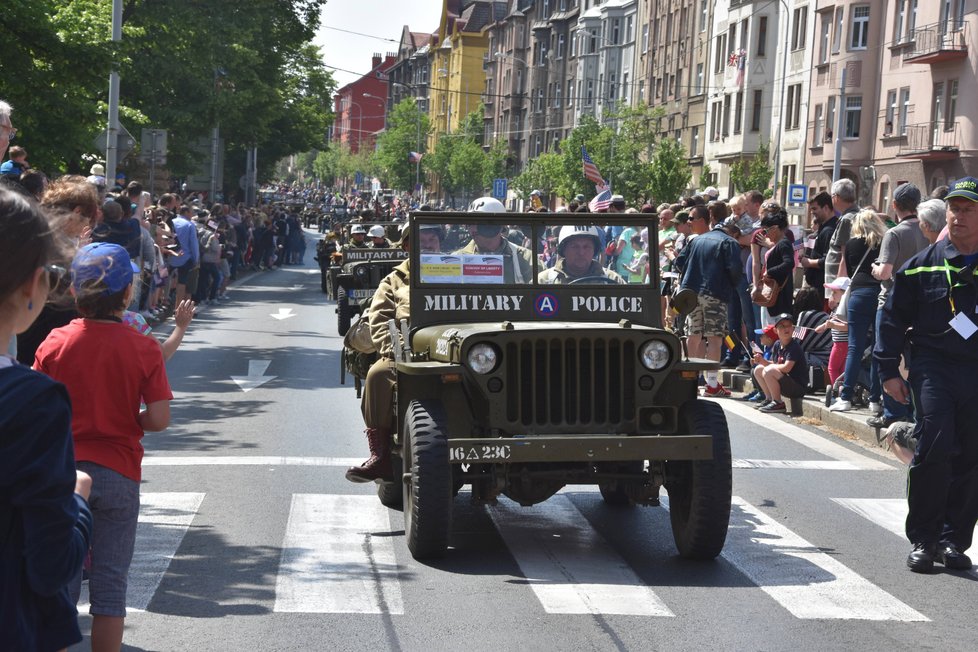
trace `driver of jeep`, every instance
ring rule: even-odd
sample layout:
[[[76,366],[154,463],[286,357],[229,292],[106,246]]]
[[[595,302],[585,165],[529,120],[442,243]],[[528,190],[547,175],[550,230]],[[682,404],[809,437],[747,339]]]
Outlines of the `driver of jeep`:
[[[512,243],[502,236],[503,224],[482,224],[468,226],[472,240],[464,247],[453,253],[460,254],[504,254],[504,279],[506,283],[526,284],[531,282],[532,272],[532,252],[528,249]],[[491,197],[484,197],[476,200],[470,205],[468,212],[505,213],[505,208],[501,202]]]
[[[366,230],[362,224],[355,224],[350,228],[351,241],[345,246],[357,248],[366,248],[370,246],[365,240]]]
[[[578,282],[589,284],[607,283],[624,284],[624,279],[614,271],[604,268],[596,259],[600,246],[601,240],[597,226],[568,225],[560,227],[557,249],[558,258],[555,266],[539,273],[537,280],[539,284],[568,284]]]

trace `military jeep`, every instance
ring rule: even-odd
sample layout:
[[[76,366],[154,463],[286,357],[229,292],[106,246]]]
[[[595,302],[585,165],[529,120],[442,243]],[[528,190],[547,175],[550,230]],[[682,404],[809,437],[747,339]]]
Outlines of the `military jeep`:
[[[407,257],[407,252],[399,247],[383,248],[368,248],[354,247],[347,245],[339,249],[340,256],[333,259],[333,264],[327,271],[325,282],[328,287],[327,292],[336,301],[337,326],[339,335],[345,335],[349,329],[354,317],[362,312],[369,303],[381,280]],[[399,224],[391,223],[379,223],[386,231],[388,240],[394,241],[398,239]],[[363,225],[368,228],[376,222]]]
[[[731,454],[725,414],[717,403],[697,398],[699,373],[718,367],[711,361],[689,358],[679,336],[663,328],[656,265],[651,264],[651,277],[646,283],[622,284],[601,274],[581,277],[562,284],[538,284],[543,258],[540,243],[562,225],[601,225],[610,218],[619,226],[650,230],[650,251],[657,251],[655,220],[628,215],[413,213],[411,243],[418,243],[419,226],[435,223],[447,234],[456,225],[466,225],[475,234],[479,224],[527,224],[533,235],[532,275],[517,284],[510,255],[411,249],[410,324],[390,324],[396,371],[393,447],[394,481],[380,483],[377,496],[388,507],[403,509],[407,544],[415,559],[442,556],[450,541],[454,497],[464,485],[471,485],[471,500],[491,505],[501,494],[527,507],[546,500],[566,485],[596,485],[608,506],[660,505],[660,489],[665,486],[675,546],[683,558],[712,559],[720,553],[725,541],[731,503]]]

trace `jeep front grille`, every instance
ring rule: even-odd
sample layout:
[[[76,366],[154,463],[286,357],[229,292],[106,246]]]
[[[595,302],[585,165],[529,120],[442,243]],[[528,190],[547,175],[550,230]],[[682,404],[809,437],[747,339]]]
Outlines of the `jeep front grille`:
[[[604,432],[613,432],[615,428],[634,420],[636,366],[638,361],[635,342],[622,338],[532,338],[506,344],[504,355],[506,367],[506,419],[513,426],[549,426],[592,427]]]

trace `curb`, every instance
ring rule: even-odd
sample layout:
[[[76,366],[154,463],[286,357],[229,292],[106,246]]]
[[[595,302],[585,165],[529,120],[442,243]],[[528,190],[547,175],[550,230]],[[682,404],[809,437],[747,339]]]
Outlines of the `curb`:
[[[820,422],[821,426],[827,429],[844,433],[861,441],[873,447],[883,449],[880,443],[878,430],[868,425],[865,420],[872,415],[866,408],[852,410],[848,412],[832,412],[824,405],[824,393],[806,395],[802,400],[802,416]],[[735,392],[746,393],[753,389],[753,384],[749,374],[723,368],[720,372],[720,382],[725,386]]]

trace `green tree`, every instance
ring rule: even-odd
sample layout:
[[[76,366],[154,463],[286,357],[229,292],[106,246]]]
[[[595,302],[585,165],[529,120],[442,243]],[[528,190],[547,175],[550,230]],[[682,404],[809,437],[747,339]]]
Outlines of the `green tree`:
[[[626,106],[620,103],[614,112],[607,116],[612,125],[617,125],[617,133],[613,140],[614,144],[610,163],[607,172],[602,168],[602,172],[611,176],[613,191],[623,196],[629,205],[638,205],[648,197],[653,173],[652,160],[661,129],[661,124],[664,111],[661,107],[651,108],[643,104],[633,107]]]
[[[565,175],[562,156],[555,152],[549,152],[530,160],[522,173],[513,180],[513,187],[519,197],[524,200],[528,200],[533,190],[540,190],[546,198],[552,198],[564,179]]]
[[[454,190],[462,192],[467,198],[482,195],[485,161],[485,154],[481,146],[472,140],[463,139],[454,146],[448,170]]]
[[[509,156],[509,152],[508,147],[503,140],[498,140],[493,143],[485,154],[484,163],[482,184],[483,188],[491,188],[493,183],[494,179],[506,177],[506,167]]]
[[[421,111],[413,98],[408,98],[397,104],[389,116],[386,130],[379,136],[375,162],[382,172],[386,186],[402,190],[414,188],[418,166],[408,159],[412,151],[424,154],[425,144],[430,127],[429,117]],[[424,157],[421,166],[425,165]]]
[[[670,136],[660,140],[656,145],[650,167],[650,174],[648,182],[648,188],[651,193],[652,198],[659,202],[672,202],[679,198],[688,187],[692,177],[692,173],[687,157],[687,153],[679,141]]]
[[[757,153],[753,157],[734,162],[730,167],[730,179],[736,191],[741,192],[756,190],[769,194],[769,185],[774,175],[774,171],[769,162],[769,147],[766,142],[759,146]]]
[[[609,176],[608,171],[611,159],[611,143],[615,132],[609,126],[601,125],[593,115],[583,114],[579,124],[560,145],[561,168],[562,172],[556,190],[557,194],[566,199],[580,193],[589,198],[595,194],[595,184],[584,178],[582,170],[582,147],[586,147],[589,155],[607,180]]]

